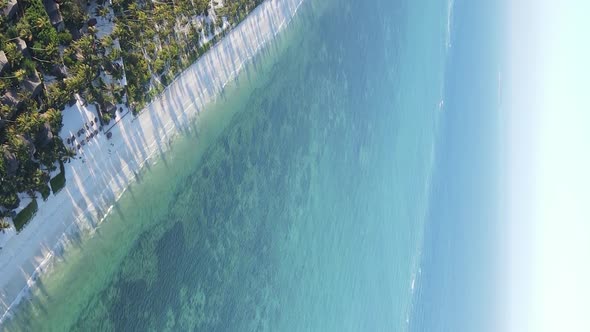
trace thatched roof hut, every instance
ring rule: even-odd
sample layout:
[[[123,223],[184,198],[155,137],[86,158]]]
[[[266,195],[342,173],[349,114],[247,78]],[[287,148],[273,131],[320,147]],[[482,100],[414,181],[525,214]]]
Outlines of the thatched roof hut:
[[[22,38],[18,37],[14,39],[14,41],[17,47],[17,49],[22,55],[26,57],[30,57],[30,54],[27,43]]]
[[[53,0],[43,0],[43,4],[49,17],[51,24],[57,29],[55,30],[62,31],[65,27],[63,21],[63,19],[59,9],[59,5]]]
[[[5,16],[9,19],[12,19],[17,13],[17,1],[15,0],[8,0],[2,11],[3,16]]]
[[[42,83],[36,71],[35,71],[34,75],[28,77],[24,80],[22,84],[24,89],[25,89],[31,93],[31,97],[34,98],[42,91]]]
[[[8,91],[1,97],[0,96],[0,101],[1,103],[9,106],[14,109],[16,109],[20,103],[20,101],[18,98],[18,94],[16,90],[12,89]],[[11,117],[15,114],[9,114],[8,117]]]
[[[17,138],[21,140],[27,147],[31,159],[36,151],[36,149],[32,141],[28,138],[22,135],[17,135]]]
[[[65,66],[56,64],[52,66],[50,74],[59,78],[63,78],[67,77],[67,71]]]
[[[0,51],[0,73],[2,73],[6,67],[7,69],[9,65],[8,63],[8,60],[4,51]]]
[[[5,162],[5,166],[6,172],[8,176],[14,176],[19,166],[19,162],[15,155],[8,150],[8,149],[4,148],[3,151],[3,157]]]
[[[50,124],[46,122],[39,132],[37,136],[37,141],[40,147],[44,147],[48,145],[53,139],[53,135]]]

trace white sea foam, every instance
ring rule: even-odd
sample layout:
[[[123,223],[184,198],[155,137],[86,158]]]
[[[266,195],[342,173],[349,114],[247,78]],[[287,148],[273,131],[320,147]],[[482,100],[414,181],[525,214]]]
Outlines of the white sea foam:
[[[448,0],[447,5],[447,19],[446,36],[445,38],[446,42],[446,46],[447,50],[451,48],[452,46],[452,24],[453,18],[454,4],[454,0]]]

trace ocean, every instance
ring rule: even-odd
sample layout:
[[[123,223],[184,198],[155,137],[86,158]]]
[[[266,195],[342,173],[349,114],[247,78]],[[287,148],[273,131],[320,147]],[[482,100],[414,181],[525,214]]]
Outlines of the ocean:
[[[506,190],[502,186],[502,151],[504,143],[501,138],[502,119],[506,110],[502,102],[502,74],[507,66],[503,61],[503,42],[504,2],[476,1],[456,1],[453,7],[452,36],[447,58],[445,81],[445,114],[441,117],[437,142],[437,153],[430,191],[429,215],[425,224],[424,248],[411,325],[411,331],[504,331],[506,294],[502,280],[506,263],[500,260],[505,249],[501,247],[506,230],[502,215],[504,208],[502,198]]]
[[[464,109],[459,87],[470,83],[453,77],[452,53],[461,46],[460,34],[451,37],[461,4],[426,0],[404,1],[307,0],[289,26],[251,62],[223,94],[175,139],[170,150],[145,167],[92,236],[80,235],[54,265],[53,271],[41,277],[31,296],[18,307],[6,330],[42,331],[173,331],[177,330],[232,331],[383,331],[432,330],[437,307],[453,296],[437,276],[452,268],[461,270],[469,262],[450,259],[456,247],[441,253],[441,241],[450,239],[450,230],[465,226],[465,221],[453,223],[453,215],[440,213],[446,202],[458,208],[462,195],[480,193],[485,184],[475,184],[471,193],[445,180],[451,173],[464,183],[484,175],[477,169],[457,173],[453,162],[483,161],[475,142],[464,160],[450,154],[467,132],[478,137],[494,133],[465,125],[485,123],[488,119],[473,113],[467,119],[455,116]],[[485,172],[489,163],[474,163]],[[453,192],[442,190],[448,183]],[[464,250],[471,243],[459,243]]]

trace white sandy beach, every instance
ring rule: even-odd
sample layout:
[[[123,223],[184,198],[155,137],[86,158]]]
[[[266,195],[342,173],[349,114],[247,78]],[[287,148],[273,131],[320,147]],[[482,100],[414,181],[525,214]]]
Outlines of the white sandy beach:
[[[214,47],[186,70],[154,101],[136,117],[130,114],[126,115],[111,128],[112,137],[109,141],[103,132],[89,142],[72,162],[65,164],[67,186],[44,202],[38,198],[39,209],[32,221],[18,234],[13,234],[6,240],[0,253],[0,306],[2,310],[1,323],[34,283],[34,279],[41,273],[67,239],[67,234],[79,229],[91,231],[134,179],[136,173],[148,159],[165,151],[171,138],[182,129],[210,102],[216,98],[227,83],[234,78],[246,62],[250,59],[283,28],[287,25],[298,9],[303,0],[266,0]]]

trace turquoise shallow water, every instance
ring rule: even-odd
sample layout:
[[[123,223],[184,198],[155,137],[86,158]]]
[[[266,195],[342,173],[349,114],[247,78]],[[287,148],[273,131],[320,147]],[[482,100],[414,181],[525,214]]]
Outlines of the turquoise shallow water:
[[[447,48],[447,4],[428,1],[398,1],[308,0],[290,26],[240,76],[212,106],[175,141],[171,150],[142,172],[138,183],[133,184],[92,238],[82,238],[58,261],[54,272],[42,278],[31,299],[20,307],[8,330],[79,330],[160,331],[164,330],[373,331],[407,330],[414,303],[414,284],[422,258],[424,224],[429,208],[431,174],[435,165],[437,131],[443,94]]]

